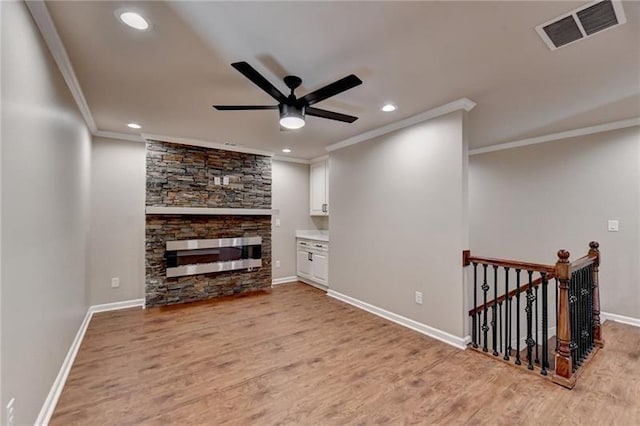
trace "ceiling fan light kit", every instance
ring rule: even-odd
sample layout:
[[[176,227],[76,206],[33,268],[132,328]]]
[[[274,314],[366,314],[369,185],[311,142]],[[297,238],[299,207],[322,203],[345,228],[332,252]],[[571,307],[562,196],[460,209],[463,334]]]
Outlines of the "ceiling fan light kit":
[[[279,109],[280,125],[286,129],[299,129],[305,125],[305,116],[311,116],[349,123],[355,122],[359,118],[348,115],[311,107],[312,105],[362,84],[362,82],[354,73],[299,98],[295,97],[294,90],[302,84],[302,79],[296,76],[285,76],[284,82],[290,90],[290,95],[286,96],[250,65],[246,62],[235,62],[232,66],[273,98],[278,101],[278,105],[216,105],[212,106],[218,110],[256,110]]]
[[[280,104],[279,107],[280,114],[280,118],[279,122],[281,126],[287,129],[293,130],[301,128],[305,125],[305,106],[298,107],[294,105]]]

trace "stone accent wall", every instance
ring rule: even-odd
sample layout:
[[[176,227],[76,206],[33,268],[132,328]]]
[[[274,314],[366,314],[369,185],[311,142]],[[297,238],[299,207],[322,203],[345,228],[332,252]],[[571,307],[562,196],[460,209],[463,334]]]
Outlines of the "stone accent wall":
[[[189,302],[270,288],[272,279],[271,254],[271,216],[262,216],[146,215],[146,306],[150,307]],[[210,207],[215,208],[271,208],[271,158],[264,156],[154,141],[148,141],[147,146],[147,161],[146,206]],[[262,267],[251,272],[244,270],[170,278],[166,278],[166,262],[164,257],[167,240],[207,239],[262,236]],[[215,185],[214,177],[229,176],[229,185]]]
[[[215,208],[271,208],[271,157],[156,141],[148,141],[146,146],[147,150],[146,174],[146,206],[208,207]],[[214,177],[222,180],[225,176],[229,178],[229,185],[215,185]]]

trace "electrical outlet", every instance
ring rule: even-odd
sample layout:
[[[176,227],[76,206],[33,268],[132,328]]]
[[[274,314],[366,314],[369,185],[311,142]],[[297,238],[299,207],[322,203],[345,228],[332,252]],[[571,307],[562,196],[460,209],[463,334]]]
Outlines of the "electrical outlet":
[[[618,232],[619,230],[619,221],[617,220],[608,220],[608,231],[611,232]]]
[[[275,266],[276,268],[280,268],[281,264],[280,265],[280,260],[276,260],[275,262]]]
[[[275,227],[280,227],[281,225],[280,218],[275,218]]]
[[[223,179],[223,183],[221,184],[225,185],[229,185],[230,179],[229,181],[229,176],[224,176]]]
[[[422,299],[422,292],[415,291],[415,303],[418,304],[422,304],[423,300]]]
[[[111,287],[114,288],[118,288],[120,286],[120,282],[118,277],[113,277],[111,280]]]
[[[221,178],[219,177],[214,177],[214,185],[221,185]]]
[[[6,407],[6,425],[9,426],[14,426],[15,424],[14,409],[15,398],[11,398]]]

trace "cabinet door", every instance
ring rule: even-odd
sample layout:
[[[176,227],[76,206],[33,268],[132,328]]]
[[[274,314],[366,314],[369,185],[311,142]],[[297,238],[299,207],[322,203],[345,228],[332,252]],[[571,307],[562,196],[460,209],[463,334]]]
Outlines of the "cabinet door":
[[[317,163],[312,164],[310,168],[310,215],[327,215],[328,213],[326,194],[327,172],[326,161],[322,161]]]
[[[297,275],[305,277],[311,277],[311,262],[309,259],[309,252],[305,250],[298,249],[297,254]]]
[[[317,281],[323,284],[327,284],[328,280],[328,253],[324,252],[314,252],[313,255],[311,265],[312,278]]]

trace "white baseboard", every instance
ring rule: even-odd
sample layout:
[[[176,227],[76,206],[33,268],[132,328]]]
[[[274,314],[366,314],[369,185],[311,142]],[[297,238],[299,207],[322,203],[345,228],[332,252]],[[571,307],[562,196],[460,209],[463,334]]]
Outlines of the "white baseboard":
[[[92,314],[95,313],[102,312],[111,311],[129,308],[136,307],[143,307],[145,304],[145,298],[139,299],[134,299],[126,301],[116,302],[97,305],[93,305],[88,309]]]
[[[294,282],[298,281],[298,277],[296,276],[288,276],[290,277],[277,278],[272,280],[272,287],[277,285]]]
[[[54,411],[65,384],[70,371],[82,342],[87,329],[94,313],[116,310],[134,307],[144,307],[144,299],[135,299],[133,300],[90,306],[69,349],[56,378],[53,383],[51,388],[36,420],[35,425],[40,426],[47,426]]]
[[[70,347],[59,371],[56,377],[38,416],[34,425],[47,425],[54,411],[63,388],[87,329],[92,316],[91,308],[89,308]]]
[[[297,277],[297,280],[305,284],[309,285],[318,289],[326,292],[328,291],[328,287],[324,285],[315,282],[311,280],[307,279],[303,277]]]
[[[629,317],[611,313],[605,312],[601,312],[601,318],[603,323],[610,320],[630,325],[640,327],[640,319],[638,318]]]
[[[466,349],[470,336],[462,338],[416,321],[394,313],[351,297],[329,289],[327,295],[331,297],[354,306],[408,328],[453,346],[460,349]]]

